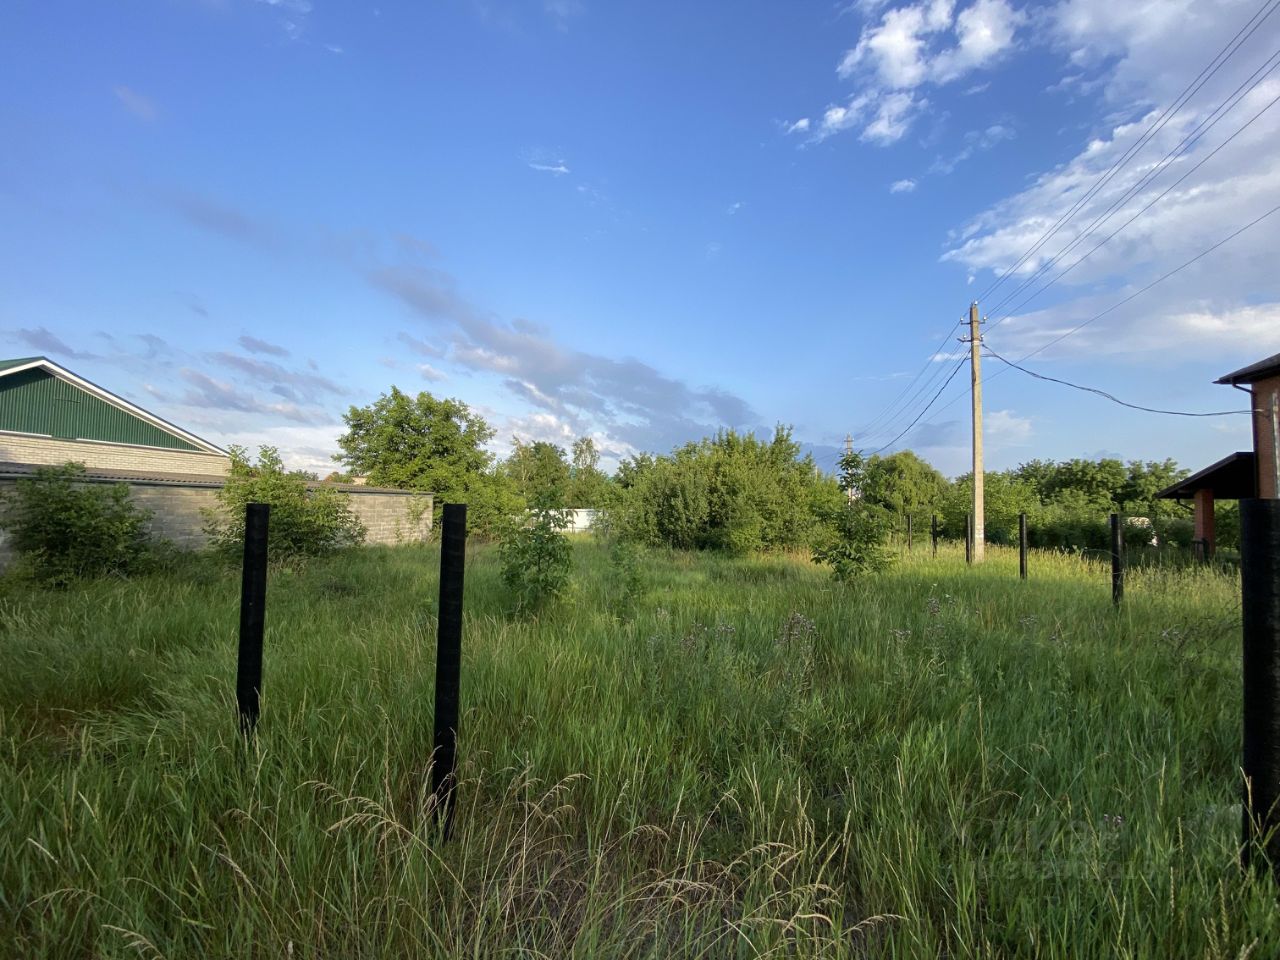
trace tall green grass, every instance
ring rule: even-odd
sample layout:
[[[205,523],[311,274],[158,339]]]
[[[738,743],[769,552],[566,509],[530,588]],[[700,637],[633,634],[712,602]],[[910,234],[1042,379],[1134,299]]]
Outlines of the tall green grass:
[[[452,841],[442,846],[428,811],[437,553],[420,548],[369,549],[305,568],[273,570],[269,586],[262,724],[248,749],[236,736],[234,688],[238,577],[200,564],[162,578],[88,585],[63,593],[0,592],[0,952],[19,957],[1217,957],[1280,956],[1275,885],[1238,872],[1239,583],[1209,570],[1143,571],[1130,577],[1124,606],[1112,608],[1107,567],[1075,558],[1033,554],[1031,581],[1018,582],[1015,553],[994,549],[985,567],[967,568],[959,551],[907,559],[889,573],[842,587],[804,560],[651,553],[642,560],[643,595],[624,602],[603,547],[579,540],[571,602],[534,622],[509,618],[494,551],[476,547],[468,557],[458,812]]]

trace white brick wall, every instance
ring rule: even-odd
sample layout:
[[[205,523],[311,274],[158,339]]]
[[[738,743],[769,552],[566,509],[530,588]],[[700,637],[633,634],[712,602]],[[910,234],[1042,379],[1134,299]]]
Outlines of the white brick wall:
[[[0,432],[0,461],[30,464],[55,465],[73,461],[83,463],[87,467],[224,476],[229,472],[229,457],[214,454],[175,450],[171,451],[152,448],[74,440],[52,439]]]

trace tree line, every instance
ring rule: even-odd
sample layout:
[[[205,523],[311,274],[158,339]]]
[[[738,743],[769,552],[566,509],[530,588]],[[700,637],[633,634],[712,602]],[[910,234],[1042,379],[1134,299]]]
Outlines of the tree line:
[[[600,468],[600,453],[591,437],[580,437],[566,448],[546,441],[514,440],[510,455],[499,460],[487,447],[496,434],[482,416],[457,399],[440,399],[425,391],[412,397],[394,387],[370,405],[348,409],[337,460],[372,484],[434,493],[438,502],[467,502],[474,532],[495,534],[507,519],[531,508],[593,508],[607,511],[612,529],[636,542],[685,549],[740,551],[821,547],[842,524],[841,511],[852,506],[874,512],[878,528],[902,531],[909,516],[919,533],[937,515],[944,537],[961,537],[970,507],[971,474],[950,479],[911,451],[855,459],[839,476],[823,471],[792,437],[790,428],[780,426],[766,439],[728,429],[664,453],[642,453],[623,459],[611,477]],[[1190,544],[1190,507],[1155,497],[1157,492],[1188,475],[1173,461],[1032,460],[1012,469],[986,473],[986,534],[991,543],[1013,542],[1019,513],[1028,513],[1034,546],[1085,547],[1106,545],[1106,518],[1111,511],[1148,518],[1165,541]],[[1231,547],[1236,529],[1233,506],[1224,503],[1218,512],[1220,545]]]

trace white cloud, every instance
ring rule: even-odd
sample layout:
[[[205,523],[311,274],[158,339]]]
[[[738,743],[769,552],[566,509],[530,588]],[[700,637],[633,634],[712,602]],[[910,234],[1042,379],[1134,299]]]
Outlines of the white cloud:
[[[804,133],[810,131],[811,122],[809,118],[805,117],[799,119],[792,123],[785,126],[785,134]]]
[[[1031,418],[1018,416],[1011,410],[988,410],[984,415],[984,438],[992,447],[1006,447],[1023,445],[1031,438],[1033,431]]]
[[[907,132],[916,115],[928,106],[928,101],[922,98],[916,99],[912,94],[901,92],[885,95],[878,104],[875,115],[862,131],[861,139],[881,145],[891,144],[901,139]]]
[[[116,97],[127,110],[139,119],[150,122],[155,120],[158,114],[157,108],[151,99],[124,85],[118,85],[113,88],[113,92]]]
[[[1118,120],[1082,140],[1074,156],[972,218],[951,236],[943,259],[962,265],[985,286],[1010,268],[1015,272],[985,303],[995,317],[1016,314],[992,333],[1011,351],[1035,349],[1178,268],[1280,203],[1280,170],[1272,160],[1280,130],[1280,103],[1243,130],[1243,125],[1280,95],[1280,78],[1265,80],[1198,141],[1195,132],[1272,51],[1278,23],[1226,62],[1216,76],[1157,132],[1153,125],[1209,55],[1226,45],[1252,11],[1234,0],[1135,5],[1088,0],[1064,0],[1049,19],[1054,47],[1078,65],[1074,89],[1089,87]],[[1050,349],[1046,357],[1088,352],[1148,351],[1153,361],[1186,359],[1219,352],[1227,362],[1280,347],[1280,290],[1270,252],[1280,245],[1280,215],[1265,221]],[[1066,224],[1020,266],[1013,265],[1076,206]],[[1111,175],[1112,167],[1151,130],[1151,140]],[[1237,131],[1243,131],[1210,159],[1210,155]]]
[[[737,201],[731,204],[730,204],[725,213],[730,216],[734,215],[742,209],[745,203],[741,201]]]
[[[1010,6],[1008,0],[977,0],[957,10],[956,0],[923,0],[887,10],[876,23],[864,27],[856,45],[847,51],[836,66],[839,78],[857,81],[860,90],[845,104],[828,107],[811,139],[820,140],[847,129],[860,128],[860,139],[883,146],[898,142],[908,132],[916,117],[928,107],[928,99],[915,93],[920,87],[948,85],[975,71],[990,67],[1015,45],[1018,28],[1028,21],[1026,15]],[[863,13],[875,14],[883,4],[863,5]],[[786,132],[808,132],[808,125],[801,130],[794,125]]]
[[[561,176],[572,172],[563,161],[554,161],[550,163],[543,163],[530,161],[528,164],[529,168],[537,171],[550,173],[556,176]]]
[[[892,194],[913,192],[917,186],[917,181],[910,178],[906,178],[895,181],[891,184],[889,190]]]

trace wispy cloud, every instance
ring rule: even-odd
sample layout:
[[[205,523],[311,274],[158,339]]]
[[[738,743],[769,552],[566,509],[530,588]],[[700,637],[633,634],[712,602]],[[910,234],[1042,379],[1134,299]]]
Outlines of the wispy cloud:
[[[917,181],[910,178],[905,178],[896,181],[891,184],[889,188],[890,193],[896,194],[913,192],[917,186]]]
[[[113,88],[113,93],[119,102],[132,114],[139,119],[148,122],[154,121],[158,115],[157,107],[151,99],[125,85],[118,85]]]
[[[617,450],[664,450],[723,426],[751,427],[757,425],[757,416],[741,397],[713,387],[693,387],[633,358],[616,359],[566,347],[537,325],[522,321],[504,323],[458,295],[453,278],[440,271],[419,268],[393,267],[373,271],[368,278],[371,285],[397,298],[444,336],[450,363],[477,373],[496,375],[509,394],[555,421],[555,429],[565,428],[578,436],[595,428],[611,438]]]
[[[239,241],[263,244],[272,241],[272,231],[262,223],[230,205],[193,193],[182,191],[173,191],[163,195],[163,199],[179,216],[190,224],[206,231]]]
[[[19,328],[10,335],[26,348],[36,350],[43,354],[50,354],[52,359],[66,358],[83,360],[98,359],[97,355],[90,352],[79,350],[69,345],[42,325],[36,328]]]
[[[572,20],[584,13],[585,8],[581,0],[544,0],[543,9],[560,31],[567,31]]]
[[[527,164],[530,169],[537,171],[550,173],[559,176],[571,173],[564,161],[560,160],[549,163],[530,161]]]
[[[742,201],[738,201],[729,205],[725,213],[730,216],[736,215],[746,204]]]
[[[239,337],[237,342],[245,349],[253,353],[270,355],[280,357],[290,357],[290,352],[285,348],[246,334]]]

